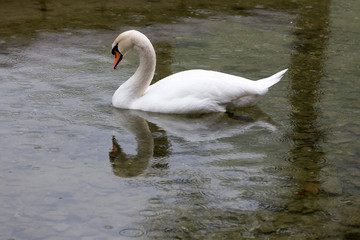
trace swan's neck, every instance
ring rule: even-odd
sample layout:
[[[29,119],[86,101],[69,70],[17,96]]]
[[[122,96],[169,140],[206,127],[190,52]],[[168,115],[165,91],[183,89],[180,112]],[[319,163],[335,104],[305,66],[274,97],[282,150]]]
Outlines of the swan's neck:
[[[156,57],[154,49],[151,43],[148,39],[139,39],[139,42],[134,45],[134,48],[137,52],[139,56],[140,60],[139,66],[133,76],[126,81],[126,83],[122,84],[126,87],[126,91],[134,97],[139,97],[143,95],[146,91],[152,80],[154,75],[156,63]]]

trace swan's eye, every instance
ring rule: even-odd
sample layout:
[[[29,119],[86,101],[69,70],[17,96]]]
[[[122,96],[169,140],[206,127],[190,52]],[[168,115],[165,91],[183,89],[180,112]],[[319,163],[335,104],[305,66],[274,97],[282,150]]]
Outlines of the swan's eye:
[[[112,55],[115,55],[115,51],[120,52],[118,49],[118,43],[113,47],[112,51]]]

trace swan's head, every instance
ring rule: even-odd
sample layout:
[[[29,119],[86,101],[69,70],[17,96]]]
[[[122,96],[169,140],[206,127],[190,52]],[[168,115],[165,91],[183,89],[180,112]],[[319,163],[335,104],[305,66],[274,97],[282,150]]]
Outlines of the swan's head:
[[[149,39],[143,34],[135,30],[130,30],[120,34],[114,41],[112,45],[112,54],[115,55],[114,68],[115,69],[122,59],[126,54],[128,51],[134,48],[138,51],[140,50],[149,49],[149,45],[153,52],[153,49]]]
[[[120,62],[125,54],[132,48],[133,48],[133,42],[131,36],[131,32],[133,31],[126,31],[128,32],[121,33],[114,41],[112,45],[112,54],[115,55],[114,68],[115,70],[116,68],[116,67]]]

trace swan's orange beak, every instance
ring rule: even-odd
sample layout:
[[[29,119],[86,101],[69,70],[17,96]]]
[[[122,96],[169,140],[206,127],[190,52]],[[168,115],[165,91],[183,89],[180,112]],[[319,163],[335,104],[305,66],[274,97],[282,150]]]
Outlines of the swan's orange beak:
[[[123,55],[119,52],[118,51],[114,51],[115,53],[115,54],[114,66],[113,66],[115,70],[118,64],[119,64],[122,59]]]
[[[116,68],[116,67],[120,62],[122,60],[123,56],[119,50],[118,47],[118,43],[113,47],[112,52],[112,54],[115,55],[115,59],[113,67],[114,67],[115,70]]]

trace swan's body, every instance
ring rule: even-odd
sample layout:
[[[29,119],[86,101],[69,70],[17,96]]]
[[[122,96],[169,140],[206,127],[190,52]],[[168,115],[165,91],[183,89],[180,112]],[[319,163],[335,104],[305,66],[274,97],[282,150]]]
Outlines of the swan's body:
[[[214,71],[200,70],[190,70],[177,73],[169,76],[159,81],[152,85],[150,83],[154,75],[156,62],[155,52],[151,43],[147,37],[138,31],[132,30],[120,34],[115,40],[112,46],[115,57],[114,69],[122,58],[129,50],[134,49],[137,51],[140,57],[140,64],[135,74],[117,89],[112,98],[112,103],[115,107],[153,112],[168,113],[191,113],[224,112],[230,108],[246,107],[255,105],[262,96],[267,93],[269,87],[278,82],[287,70],[286,69],[270,77],[256,81],[250,80],[232,75]]]

